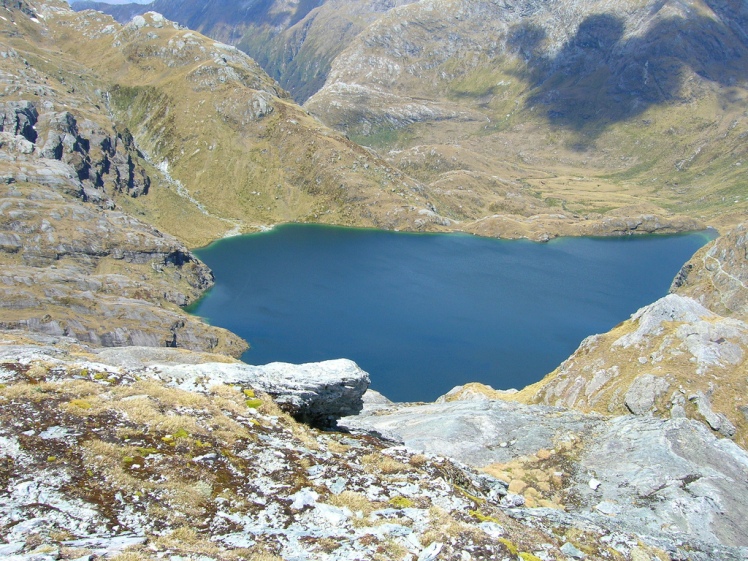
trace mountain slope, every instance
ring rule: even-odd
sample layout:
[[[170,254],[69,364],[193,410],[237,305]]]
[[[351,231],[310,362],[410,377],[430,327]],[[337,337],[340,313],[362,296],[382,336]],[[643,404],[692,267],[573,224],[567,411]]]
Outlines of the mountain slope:
[[[198,1],[155,0],[148,5],[130,4],[117,6],[101,2],[76,2],[72,5],[76,10],[93,9],[108,13],[124,24],[136,15],[155,10],[170,19],[213,38],[236,46],[251,56],[301,104],[323,85],[333,59],[347,44],[371,22],[393,7],[413,2],[410,0],[307,0],[292,2],[282,0],[238,2],[223,0],[206,3]]]
[[[122,28],[105,15],[89,12],[59,14],[50,31],[59,48],[82,64],[89,63],[107,85],[106,104],[117,120],[133,132],[133,138],[147,159],[161,171],[178,192],[196,203],[205,216],[223,219],[225,229],[211,233],[213,239],[228,231],[251,231],[280,222],[308,221],[408,229],[441,227],[423,213],[428,212],[428,200],[420,193],[420,185],[369,152],[312,119],[248,57],[237,50],[181,28],[156,14],[138,17]],[[175,222],[161,223],[154,217],[156,224],[179,236],[188,236],[191,225]],[[90,48],[102,54],[94,61],[88,61]],[[75,36],[81,32],[89,41],[82,44]]]
[[[391,10],[359,35],[336,59],[326,85],[305,104],[311,112],[361,143],[377,146],[396,165],[434,187],[447,172],[480,172],[519,179],[564,214],[590,215],[646,202],[654,213],[677,211],[725,227],[736,224],[748,208],[742,170],[747,154],[744,138],[748,131],[745,108],[748,97],[748,45],[745,3],[691,2],[627,2],[611,11],[608,3],[594,0],[557,3],[522,2],[501,4],[465,0],[425,1]]]
[[[149,175],[148,165],[134,145],[130,132],[103,110],[99,89],[103,86],[88,69],[69,60],[49,43],[49,29],[44,22],[41,6],[21,2],[10,8],[5,4],[0,22],[0,86],[3,92],[0,114],[0,258],[3,272],[0,282],[0,326],[4,329],[24,329],[106,346],[134,345],[175,346],[240,355],[246,348],[246,342],[225,330],[208,326],[179,309],[198,298],[214,282],[210,270],[192,255],[182,242],[132,215],[145,216],[148,206],[162,206],[163,216],[194,220],[198,213],[180,197],[162,190],[156,176]],[[221,224],[207,224],[194,228],[198,235]]]

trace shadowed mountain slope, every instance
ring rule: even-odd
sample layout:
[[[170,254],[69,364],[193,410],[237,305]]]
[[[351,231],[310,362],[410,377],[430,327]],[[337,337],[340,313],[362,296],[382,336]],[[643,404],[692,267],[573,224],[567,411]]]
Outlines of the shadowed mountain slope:
[[[522,2],[497,4],[466,0],[424,1],[389,11],[357,37],[335,60],[326,85],[304,105],[327,123],[388,154],[392,162],[433,186],[449,172],[485,172],[505,178],[513,176],[534,188],[545,201],[558,204],[560,213],[590,214],[645,201],[665,210],[687,212],[722,227],[737,224],[747,207],[742,167],[747,156],[744,139],[748,131],[745,109],[748,96],[748,41],[745,34],[746,6],[739,2],[626,2],[611,10],[607,3],[593,0],[554,3]]]

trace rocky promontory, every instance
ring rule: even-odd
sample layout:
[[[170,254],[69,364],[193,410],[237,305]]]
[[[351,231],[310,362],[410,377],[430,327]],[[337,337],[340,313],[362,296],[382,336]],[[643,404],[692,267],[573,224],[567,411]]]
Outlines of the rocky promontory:
[[[708,308],[722,315],[748,322],[748,223],[742,223],[696,253],[683,267],[673,282],[670,292],[692,297]]]

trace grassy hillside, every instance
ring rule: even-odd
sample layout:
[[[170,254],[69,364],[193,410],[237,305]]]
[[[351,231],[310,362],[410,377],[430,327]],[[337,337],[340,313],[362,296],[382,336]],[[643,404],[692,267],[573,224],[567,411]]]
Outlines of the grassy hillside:
[[[305,0],[290,2],[284,0],[236,2],[225,0],[209,2],[196,1],[155,0],[149,4],[114,5],[102,2],[75,2],[73,6],[75,10],[94,9],[108,13],[124,24],[134,16],[151,10],[162,14],[168,18],[217,40],[236,46],[257,61],[265,71],[291,93],[295,100],[302,103],[323,86],[334,57],[369,24],[394,6],[410,3],[413,0]]]
[[[456,171],[484,173],[525,184],[542,200],[581,217],[645,203],[656,214],[683,213],[721,228],[736,224],[748,209],[744,172],[748,121],[745,108],[748,94],[746,15],[739,7],[695,0],[684,4],[653,2],[629,3],[612,13],[606,3],[591,0],[543,5],[525,1],[514,9],[468,0],[454,0],[439,3],[428,1],[392,10],[358,36],[335,61],[326,86],[305,104],[312,113],[362,144],[374,146],[413,176],[431,183],[430,194],[439,190],[437,179]],[[418,155],[435,153],[438,163]]]
[[[187,30],[151,14],[123,27],[101,13],[57,13],[50,28],[52,38],[65,55],[91,67],[87,72],[96,75],[105,92],[100,99],[123,129],[130,130],[139,150],[169,192],[180,196],[202,215],[199,236],[193,232],[194,222],[184,222],[181,215],[168,209],[149,206],[148,216],[156,225],[196,245],[230,232],[253,231],[283,221],[308,221],[412,229],[432,227],[419,213],[428,203],[415,182],[373,154],[319,123],[302,109],[248,57],[237,50]],[[90,61],[91,49],[101,55]]]

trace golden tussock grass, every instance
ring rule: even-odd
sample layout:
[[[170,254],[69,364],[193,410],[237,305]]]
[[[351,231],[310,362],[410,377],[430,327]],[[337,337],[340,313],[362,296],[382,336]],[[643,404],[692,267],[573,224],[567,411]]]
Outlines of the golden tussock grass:
[[[171,408],[179,407],[198,408],[206,406],[209,403],[206,397],[198,393],[186,391],[171,387],[159,382],[151,380],[140,380],[130,385],[116,388],[113,392],[114,399],[120,399],[131,396],[144,394],[159,401],[162,405]]]
[[[421,540],[425,545],[435,541],[442,542],[446,542],[459,535],[468,535],[478,543],[485,538],[482,532],[473,526],[456,520],[451,514],[439,507],[433,506],[429,509],[429,522],[427,531],[422,535]]]
[[[153,557],[150,555],[143,552],[133,551],[124,551],[111,558],[111,561],[152,561]]]
[[[325,441],[326,449],[335,454],[343,454],[350,450],[350,447],[346,445],[341,443],[334,439],[330,439]]]
[[[367,471],[374,473],[393,474],[403,472],[412,471],[412,467],[379,452],[361,456],[361,461],[364,465]]]
[[[385,506],[384,503],[370,500],[362,493],[354,491],[344,491],[337,495],[332,495],[326,500],[330,504],[342,508],[347,508],[355,514],[360,512],[364,517],[368,517],[372,512]]]
[[[395,561],[404,559],[411,556],[407,548],[401,544],[391,539],[387,539],[382,545],[378,547],[374,557],[375,561]]]
[[[169,549],[185,553],[201,554],[215,557],[222,554],[221,548],[199,533],[194,528],[187,526],[181,526],[164,535],[154,538],[152,541],[155,546],[160,549]]]

